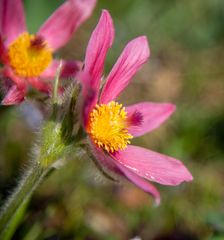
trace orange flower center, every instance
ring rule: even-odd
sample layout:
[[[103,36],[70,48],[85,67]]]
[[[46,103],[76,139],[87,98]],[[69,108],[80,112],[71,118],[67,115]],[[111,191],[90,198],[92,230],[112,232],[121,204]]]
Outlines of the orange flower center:
[[[116,102],[112,101],[111,103],[105,104],[96,105],[90,114],[90,117],[88,127],[88,132],[95,143],[99,147],[103,148],[108,152],[112,152],[125,149],[130,142],[133,137],[127,130],[127,113],[122,105]]]
[[[12,67],[16,74],[22,77],[35,77],[40,75],[48,66],[52,60],[52,52],[48,47],[45,41],[39,36],[31,35],[27,33],[23,33],[16,39],[11,43],[8,50],[8,54],[11,67]]]

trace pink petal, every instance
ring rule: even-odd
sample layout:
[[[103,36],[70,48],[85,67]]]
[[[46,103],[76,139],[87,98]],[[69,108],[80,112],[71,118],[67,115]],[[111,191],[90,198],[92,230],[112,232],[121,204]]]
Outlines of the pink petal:
[[[160,126],[175,110],[175,105],[168,103],[159,103],[144,102],[136,104],[130,106],[125,109],[128,113],[129,122],[130,125],[128,129],[131,134],[136,137],[136,136],[140,136]],[[135,119],[136,113],[139,117],[139,119]]]
[[[115,153],[114,156],[117,161],[128,169],[141,177],[145,178],[152,181],[157,182],[164,185],[177,185],[185,181],[189,181],[194,180],[192,176],[185,166],[178,160],[140,147],[129,145],[125,150]]]
[[[68,0],[57,9],[47,20],[40,29],[38,33],[40,35],[46,39],[50,47],[55,50],[65,45],[69,41],[73,34],[82,23],[91,15],[92,11],[96,4],[96,0]]]
[[[13,85],[9,90],[5,97],[4,98],[1,103],[3,105],[16,105],[20,103],[24,100],[25,95],[25,91],[27,90],[23,89],[20,89],[15,85]]]
[[[55,78],[55,75],[61,61],[62,61],[62,65],[61,76],[63,78],[74,78],[79,70],[80,70],[82,66],[82,62],[78,61],[67,60],[54,60],[51,64],[41,75],[41,77],[46,78],[50,80]]]
[[[64,78],[75,78],[77,73],[78,73],[79,70],[80,72],[82,65],[83,67],[83,63],[80,61],[64,60],[63,62],[63,66],[61,72],[61,77]]]
[[[127,168],[120,164],[118,166],[127,179],[128,179],[133,183],[144,191],[150,194],[155,200],[156,205],[158,206],[160,203],[160,194],[156,188],[150,183],[137,175],[131,171],[127,169]]]
[[[155,200],[157,205],[160,203],[160,195],[156,188],[151,184],[145,180],[129,170],[121,164],[118,162],[113,160],[111,156],[107,155],[99,148],[94,145],[94,143],[90,143],[91,149],[91,150],[93,154],[100,164],[111,172],[113,172],[116,174],[126,178],[136,185],[137,186],[153,196]]]
[[[107,78],[106,83],[102,91],[100,102],[107,103],[115,99],[124,89],[129,83],[131,79],[134,75],[148,59],[150,54],[147,39],[144,35],[129,42],[121,54],[119,58]]]
[[[98,98],[98,93],[100,85],[101,76],[103,71],[105,58],[108,50],[111,46],[114,38],[114,29],[111,17],[108,11],[103,10],[99,21],[95,29],[92,34],[88,44],[86,52],[84,70],[79,74],[78,79],[81,81],[82,87],[83,98],[82,117],[84,127],[86,127],[88,120],[89,114],[96,103]]]
[[[27,79],[31,86],[39,91],[45,92],[46,93],[50,93],[52,88],[53,87],[49,84],[45,82],[44,81],[44,80],[38,77],[34,77],[32,78],[27,78]]]
[[[104,10],[103,11],[99,21],[95,29],[92,34],[87,47],[85,59],[85,64],[84,71],[90,75],[90,79],[89,77],[90,82],[88,83],[83,83],[89,85],[94,89],[98,91],[100,84],[100,82],[102,75],[106,55],[113,42],[114,36],[114,29],[112,19],[108,11]]]
[[[7,46],[20,34],[26,31],[26,27],[24,11],[23,7],[22,2],[21,0],[0,0],[0,33],[2,37],[2,38],[6,40],[5,42]]]

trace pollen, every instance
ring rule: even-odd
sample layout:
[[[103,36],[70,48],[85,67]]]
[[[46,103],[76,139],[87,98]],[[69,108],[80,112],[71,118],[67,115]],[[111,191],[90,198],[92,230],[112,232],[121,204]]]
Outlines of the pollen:
[[[10,64],[12,68],[16,74],[22,77],[36,77],[40,75],[48,66],[52,60],[52,54],[51,50],[47,45],[47,44],[41,36],[31,35],[27,33],[23,33],[9,45],[8,54]]]
[[[96,145],[101,148],[102,148],[108,152],[112,152],[112,153],[116,151],[125,149],[130,142],[133,137],[127,130],[127,113],[122,105],[116,102],[112,101],[111,103],[105,104],[96,105],[90,114],[90,117],[88,127],[88,132]]]

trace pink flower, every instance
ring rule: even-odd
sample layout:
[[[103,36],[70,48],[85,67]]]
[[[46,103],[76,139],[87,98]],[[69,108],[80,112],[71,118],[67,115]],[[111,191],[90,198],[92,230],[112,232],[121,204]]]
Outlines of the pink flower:
[[[4,66],[1,73],[3,79],[10,80],[9,91],[1,103],[5,105],[17,104],[21,102],[24,98],[29,86],[30,85],[40,91],[49,93],[51,87],[49,80],[54,79],[55,73],[60,61],[53,60],[53,53],[67,43],[70,39],[72,35],[76,30],[90,15],[95,5],[96,0],[68,0],[57,9],[40,28],[38,32],[34,35],[29,34],[27,31],[23,6],[21,0],[0,0],[0,60]],[[66,77],[75,74],[79,68],[79,63],[74,61],[63,61],[62,77]]]
[[[108,76],[106,77],[105,84],[100,88],[105,59],[108,50],[112,45],[114,37],[114,28],[110,14],[104,9],[98,24],[93,32],[88,45],[85,58],[85,66],[80,75],[80,79],[83,87],[83,94],[82,117],[83,125],[88,136],[92,153],[103,167],[124,177],[154,197],[157,204],[160,202],[160,195],[156,188],[150,183],[147,180],[165,185],[177,185],[185,181],[191,181],[193,177],[184,165],[178,160],[137,146],[129,145],[132,138],[140,136],[160,126],[175,110],[175,105],[168,103],[161,103],[143,102],[132,105],[125,108],[115,100],[128,84],[134,75],[149,58],[149,49],[146,37],[141,36],[130,41],[124,49]]]

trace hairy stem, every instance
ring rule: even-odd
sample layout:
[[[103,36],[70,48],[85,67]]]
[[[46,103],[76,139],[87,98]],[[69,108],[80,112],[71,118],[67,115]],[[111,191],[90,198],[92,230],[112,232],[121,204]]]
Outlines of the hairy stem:
[[[31,196],[35,189],[39,186],[46,176],[50,174],[54,169],[53,167],[43,168],[39,163],[35,162],[33,162],[26,172],[16,188],[5,204],[2,208],[0,215],[0,239],[4,234],[8,227],[9,227],[10,223],[17,212],[26,202]]]

